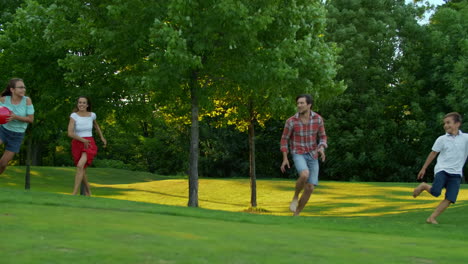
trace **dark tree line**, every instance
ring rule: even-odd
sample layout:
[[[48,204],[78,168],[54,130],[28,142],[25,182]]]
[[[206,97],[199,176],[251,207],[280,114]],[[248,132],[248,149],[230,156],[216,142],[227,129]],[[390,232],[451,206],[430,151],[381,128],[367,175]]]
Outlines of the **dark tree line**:
[[[0,74],[3,84],[11,77],[21,76],[25,79],[36,108],[36,121],[27,133],[31,140],[33,165],[50,166],[72,166],[66,127],[76,97],[85,94],[91,96],[110,146],[98,155],[95,166],[144,170],[161,174],[190,174],[189,157],[192,118],[198,120],[199,141],[198,174],[204,177],[245,177],[253,172],[249,159],[249,131],[255,145],[255,177],[295,177],[292,173],[282,175],[278,169],[280,164],[279,140],[285,119],[294,113],[294,96],[303,92],[312,93],[316,99],[315,109],[325,118],[329,139],[328,160],[322,168],[321,179],[372,181],[409,181],[414,179],[436,137],[443,133],[441,118],[447,112],[458,111],[468,118],[467,86],[468,52],[468,1],[450,1],[436,9],[428,24],[417,23],[426,7],[407,3],[403,0],[335,0],[313,5],[306,1],[241,1],[236,5],[231,1],[173,1],[156,1],[151,5],[141,0],[115,1],[21,0],[0,2]],[[15,162],[25,164],[26,150],[25,146]],[[195,96],[198,116],[191,116]]]

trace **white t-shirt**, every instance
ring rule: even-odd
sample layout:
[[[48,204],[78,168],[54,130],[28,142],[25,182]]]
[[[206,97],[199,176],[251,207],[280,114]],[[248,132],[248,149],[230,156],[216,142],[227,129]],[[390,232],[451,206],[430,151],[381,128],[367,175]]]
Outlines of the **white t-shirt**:
[[[452,174],[458,174],[463,175],[463,167],[468,156],[468,134],[460,132],[459,130],[459,134],[455,136],[448,133],[437,138],[432,148],[432,150],[439,153],[436,165],[434,169],[435,173],[442,171]]]
[[[74,127],[75,134],[81,137],[92,137],[93,121],[96,120],[96,114],[93,112],[91,112],[90,116],[84,117],[79,116],[75,111],[74,113],[73,113],[69,116],[75,120],[75,129]]]

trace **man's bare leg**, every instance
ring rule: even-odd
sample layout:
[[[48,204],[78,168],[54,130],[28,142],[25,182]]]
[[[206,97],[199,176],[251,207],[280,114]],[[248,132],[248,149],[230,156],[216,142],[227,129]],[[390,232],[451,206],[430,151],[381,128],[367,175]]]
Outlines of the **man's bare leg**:
[[[304,191],[299,201],[296,211],[294,212],[294,216],[298,216],[302,211],[310,198],[311,195],[314,189],[314,185],[309,183],[306,183],[306,185],[304,189]]]
[[[309,170],[305,170],[301,172],[299,177],[297,181],[296,182],[295,192],[291,203],[290,206],[290,211],[292,212],[296,212],[298,204],[299,195],[300,193],[304,188],[308,179],[309,174]]]
[[[438,221],[437,223],[436,219],[441,213],[445,211],[445,209],[449,207],[451,203],[449,200],[445,199],[436,207],[436,208],[434,212],[431,215],[426,221],[427,223],[434,224],[438,224]]]

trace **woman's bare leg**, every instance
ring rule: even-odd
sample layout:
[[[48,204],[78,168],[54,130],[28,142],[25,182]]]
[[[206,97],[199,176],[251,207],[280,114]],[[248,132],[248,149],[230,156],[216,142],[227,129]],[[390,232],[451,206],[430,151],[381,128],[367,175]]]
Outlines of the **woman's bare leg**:
[[[86,164],[87,160],[87,156],[86,152],[82,152],[81,158],[80,159],[77,164],[76,169],[75,182],[73,191],[72,195],[77,195],[79,191],[79,189],[85,173],[85,170],[84,165]]]

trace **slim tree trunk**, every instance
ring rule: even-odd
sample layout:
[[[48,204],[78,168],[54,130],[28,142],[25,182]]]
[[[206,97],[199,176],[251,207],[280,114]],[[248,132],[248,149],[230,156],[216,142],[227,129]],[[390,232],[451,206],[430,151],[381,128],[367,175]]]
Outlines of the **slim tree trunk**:
[[[80,186],[80,194],[81,196],[85,196],[86,195],[85,191],[85,187],[86,188],[84,183],[82,182]]]
[[[188,207],[198,207],[198,170],[199,148],[199,123],[198,118],[199,114],[197,82],[196,77],[196,73],[192,73],[192,80],[190,84],[191,98],[191,133],[190,148],[189,187],[189,196]]]
[[[255,119],[254,114],[252,108],[252,102],[250,102],[250,121],[248,130],[249,138],[249,160],[250,168],[249,172],[250,176],[251,192],[251,204],[252,208],[257,206],[256,187],[256,177],[255,156],[255,132],[254,127]]]
[[[41,165],[38,163],[42,161],[40,159],[41,157],[39,155],[41,146],[37,141],[33,143],[32,149],[32,153],[31,162],[32,166],[36,166]]]

